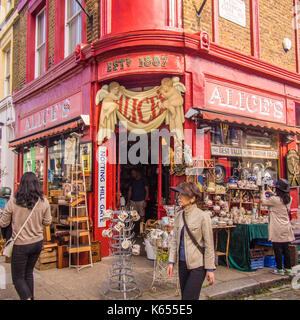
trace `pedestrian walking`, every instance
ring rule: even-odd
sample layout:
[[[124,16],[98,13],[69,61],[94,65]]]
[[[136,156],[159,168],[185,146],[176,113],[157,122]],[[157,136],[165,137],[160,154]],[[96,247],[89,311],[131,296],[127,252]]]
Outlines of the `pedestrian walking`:
[[[11,258],[11,268],[12,280],[16,290],[21,300],[34,300],[34,287],[33,270],[42,249],[43,241],[43,226],[47,226],[51,224],[51,214],[49,202],[43,195],[39,181],[33,172],[27,172],[21,178],[19,187],[13,198],[8,202],[0,220],[0,227],[7,227],[12,221],[12,236],[15,237],[20,229],[24,226],[23,230],[15,240]],[[32,211],[32,214],[26,224],[24,223]]]
[[[210,285],[214,284],[215,257],[213,235],[210,216],[197,207],[197,203],[200,199],[201,194],[197,184],[190,182],[185,182],[176,187],[171,187],[171,190],[179,193],[178,200],[179,205],[183,207],[183,211],[176,216],[174,226],[174,237],[171,243],[169,258],[169,264],[167,270],[168,276],[174,276],[173,272],[174,264],[178,263],[179,280],[181,289],[181,296],[182,300],[198,300],[203,283],[206,277]]]
[[[262,205],[269,207],[269,226],[268,224],[269,242],[272,240],[276,263],[276,268],[272,270],[272,273],[282,275],[287,274],[291,274],[291,264],[289,246],[290,242],[294,241],[295,239],[291,223],[289,217],[289,212],[292,200],[289,193],[290,191],[288,181],[284,179],[279,179],[275,185],[275,193],[269,188],[263,193],[262,200]],[[284,256],[284,270],[282,264],[282,259]],[[269,193],[269,197],[265,196]]]

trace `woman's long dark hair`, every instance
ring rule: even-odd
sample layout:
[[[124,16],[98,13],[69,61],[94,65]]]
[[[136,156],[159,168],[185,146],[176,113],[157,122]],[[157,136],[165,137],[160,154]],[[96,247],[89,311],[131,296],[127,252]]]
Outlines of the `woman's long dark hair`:
[[[20,206],[25,207],[29,209],[33,209],[34,206],[40,197],[41,200],[44,200],[43,194],[39,181],[36,176],[33,172],[28,172],[23,174],[22,178],[21,178],[19,187],[16,193],[15,194],[16,204]]]
[[[277,196],[279,196],[284,204],[286,205],[289,204],[291,199],[290,196],[289,192],[284,192],[277,188],[276,187],[276,192]]]

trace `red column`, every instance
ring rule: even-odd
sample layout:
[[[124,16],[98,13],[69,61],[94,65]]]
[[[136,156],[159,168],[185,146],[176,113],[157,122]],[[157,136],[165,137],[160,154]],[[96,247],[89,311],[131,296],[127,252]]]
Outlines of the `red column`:
[[[260,48],[259,29],[259,7],[258,0],[253,0],[251,1],[250,2],[250,16],[251,36],[251,55],[257,58],[260,58]]]
[[[219,43],[219,19],[218,21],[219,13],[219,4],[218,0],[212,0],[212,29],[213,37],[212,41],[216,43]]]
[[[293,0],[294,14],[294,22],[293,24],[295,32],[295,45],[296,63],[296,72],[299,73],[300,73],[300,50],[299,37],[300,37],[298,20],[299,16],[298,11],[299,7],[298,0]]]

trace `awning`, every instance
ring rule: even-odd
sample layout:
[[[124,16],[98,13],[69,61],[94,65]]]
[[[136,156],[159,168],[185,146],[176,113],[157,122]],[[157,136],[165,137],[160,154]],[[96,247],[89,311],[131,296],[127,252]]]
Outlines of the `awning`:
[[[82,126],[83,122],[79,119],[75,120],[75,121],[61,125],[51,129],[48,129],[42,132],[25,137],[20,138],[14,140],[9,143],[9,148],[13,148],[22,146],[22,145],[34,143],[40,141],[38,140],[43,140],[53,136],[72,131]]]
[[[252,119],[250,118],[242,117],[234,115],[229,115],[217,113],[218,112],[204,111],[202,109],[202,118],[205,120],[210,120],[234,124],[249,126],[258,129],[258,128],[263,129],[269,129],[278,131],[289,134],[299,134],[300,136],[300,128],[298,128],[281,124],[265,121]]]

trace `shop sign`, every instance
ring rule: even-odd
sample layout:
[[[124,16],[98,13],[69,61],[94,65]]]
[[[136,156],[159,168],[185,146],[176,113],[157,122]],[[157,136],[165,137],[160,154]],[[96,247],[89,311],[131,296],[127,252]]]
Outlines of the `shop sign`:
[[[46,128],[51,127],[60,123],[65,122],[81,114],[81,91],[53,105],[45,107],[38,111],[20,120],[20,136],[25,136],[30,134],[34,132],[40,131]]]
[[[106,227],[106,223],[103,219],[104,212],[106,209],[106,193],[107,171],[107,148],[102,146],[98,148],[98,226],[99,228]]]
[[[286,107],[284,99],[280,99],[258,93],[258,92],[243,89],[233,86],[225,86],[214,82],[206,81],[206,99],[205,106],[209,109],[251,118],[280,123],[286,123]]]
[[[159,53],[151,53],[142,55],[140,54],[136,54],[128,56],[119,56],[112,59],[106,60],[99,65],[99,76],[101,79],[106,76],[117,73],[128,72],[138,72],[159,71],[159,72],[168,70],[169,71],[179,72],[182,73],[184,64],[183,57],[180,55],[162,53],[158,52]]]
[[[246,9],[245,2],[242,0],[219,0],[219,13],[220,17],[221,17],[239,25],[243,27],[246,27]]]
[[[300,184],[300,170],[299,155],[297,151],[293,149],[292,149],[287,153],[286,158],[287,176],[290,186],[294,187],[295,186],[299,186]]]
[[[211,154],[215,156],[223,156],[234,157],[253,158],[274,159],[278,159],[278,152],[276,151],[268,150],[248,149],[236,148],[230,147],[212,146],[211,149]]]

